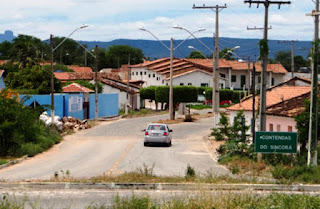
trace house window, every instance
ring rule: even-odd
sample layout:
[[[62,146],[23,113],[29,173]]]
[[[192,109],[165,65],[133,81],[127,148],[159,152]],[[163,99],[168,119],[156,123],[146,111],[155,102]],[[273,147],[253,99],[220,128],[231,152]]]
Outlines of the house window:
[[[269,124],[269,131],[273,131],[273,124]]]
[[[136,72],[136,75],[138,75],[138,72]]]
[[[158,76],[156,79],[157,81],[160,80]]]
[[[168,83],[166,83],[166,86],[168,86]]]
[[[201,83],[201,87],[208,87],[208,83]]]
[[[221,77],[224,78],[227,76],[224,74],[220,74]]]
[[[162,84],[164,84],[164,80],[162,80]]]
[[[281,127],[278,123],[277,128],[277,132],[280,132],[281,131]]]
[[[145,70],[144,75],[146,75],[146,71]]]
[[[132,75],[134,75],[134,72],[132,72]]]
[[[288,126],[288,132],[292,132],[292,126]]]
[[[148,75],[150,79],[151,75],[151,74]]]
[[[188,86],[192,86],[192,83],[188,83]]]
[[[155,77],[155,74],[153,74],[153,77]]]
[[[140,72],[140,75],[143,75],[143,72]]]
[[[271,82],[272,84],[270,85],[274,86],[275,82],[275,79],[273,77]]]
[[[259,76],[258,79],[258,83],[261,83],[261,76]]]
[[[180,86],[183,86],[184,84],[185,83],[180,83]]]
[[[236,75],[232,75],[231,78],[231,82],[236,82]]]

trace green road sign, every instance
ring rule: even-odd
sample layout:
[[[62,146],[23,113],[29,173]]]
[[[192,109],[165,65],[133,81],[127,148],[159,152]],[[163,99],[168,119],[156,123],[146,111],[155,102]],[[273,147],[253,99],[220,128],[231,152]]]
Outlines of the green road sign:
[[[264,153],[297,153],[297,139],[298,141],[297,133],[289,132],[256,132],[254,145],[255,151],[255,152]]]

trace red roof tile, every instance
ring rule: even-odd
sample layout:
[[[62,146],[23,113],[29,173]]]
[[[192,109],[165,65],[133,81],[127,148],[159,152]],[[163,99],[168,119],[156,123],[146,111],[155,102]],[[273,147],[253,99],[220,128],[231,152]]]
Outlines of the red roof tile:
[[[79,93],[91,93],[96,92],[92,90],[77,83],[73,83],[71,84],[66,86],[62,88],[62,91],[65,93],[69,93],[73,92],[77,93],[81,92]]]
[[[68,67],[68,68],[73,70],[74,72],[83,73],[88,73],[93,72],[91,67],[83,67],[72,65],[70,65],[66,67]]]
[[[293,98],[301,96],[305,94],[310,93],[311,89],[310,86],[280,86],[278,87],[269,89],[266,93],[266,107],[268,108],[281,102],[289,100]],[[239,103],[238,103],[226,109],[234,111],[244,110],[251,111],[252,109],[252,97],[248,97]],[[259,96],[256,96],[256,100],[255,108],[258,109],[258,104]]]

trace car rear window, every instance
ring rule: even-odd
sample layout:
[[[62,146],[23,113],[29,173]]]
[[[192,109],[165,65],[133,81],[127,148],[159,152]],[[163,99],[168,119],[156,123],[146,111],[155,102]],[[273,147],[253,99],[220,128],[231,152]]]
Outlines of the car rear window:
[[[165,125],[149,125],[148,130],[164,130],[165,131],[166,130]]]

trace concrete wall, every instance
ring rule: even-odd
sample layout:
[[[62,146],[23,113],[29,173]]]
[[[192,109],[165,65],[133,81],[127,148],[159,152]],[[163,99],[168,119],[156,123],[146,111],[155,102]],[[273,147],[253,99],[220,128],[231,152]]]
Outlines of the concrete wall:
[[[178,86],[182,84],[185,86],[188,86],[189,84],[192,86],[200,87],[201,85],[201,83],[207,83],[209,87],[212,87],[212,83],[213,78],[212,75],[198,71],[196,72],[194,72],[187,74],[174,78],[173,79],[173,84],[174,86]]]
[[[118,94],[98,94],[98,117],[106,117],[117,116],[118,114]],[[96,112],[95,103],[95,96],[94,94],[90,94],[89,100],[90,104],[89,109],[89,115],[90,119],[94,119],[95,117],[95,110]]]
[[[81,119],[84,119],[84,108],[83,110],[84,94],[55,94],[54,98],[55,110],[55,115],[60,116],[58,117],[70,116]],[[98,117],[108,117],[118,115],[118,94],[98,94]],[[19,98],[25,100],[24,103],[27,106],[29,106],[36,102],[40,105],[47,106],[47,111],[50,116],[51,114],[51,95],[33,95],[26,97],[22,94]],[[95,119],[95,94],[90,94],[89,103],[89,119]]]

